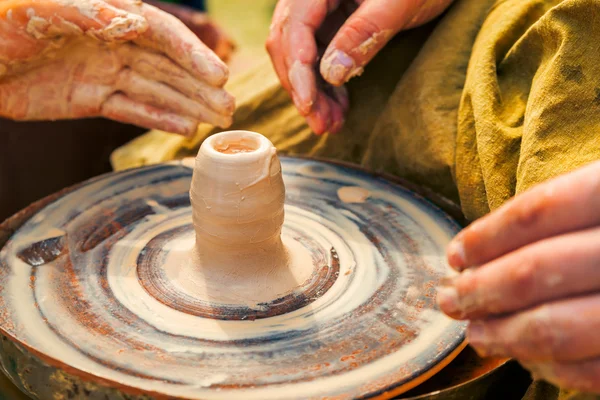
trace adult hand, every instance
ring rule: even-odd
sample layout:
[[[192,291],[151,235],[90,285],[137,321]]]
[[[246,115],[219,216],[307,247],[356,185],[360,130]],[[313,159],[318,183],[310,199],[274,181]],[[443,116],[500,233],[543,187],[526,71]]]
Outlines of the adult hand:
[[[193,134],[201,121],[224,127],[231,125],[234,100],[222,87],[228,78],[228,70],[225,64],[176,18],[154,7],[135,0],[82,0],[77,2],[62,0],[5,0],[0,3],[0,36],[4,42],[0,50],[0,115],[17,120],[52,120],[100,116],[153,129],[159,129],[182,134]]]
[[[453,267],[464,272],[438,291],[438,302],[442,310],[453,318],[470,320],[468,336],[471,345],[483,355],[500,355],[517,359],[537,377],[567,388],[588,392],[600,392],[600,161],[542,184],[516,197],[496,211],[477,221],[461,232],[449,246],[448,259]]]
[[[235,48],[235,44],[231,38],[219,26],[215,24],[207,14],[190,7],[173,3],[170,3],[159,0],[144,0],[145,3],[152,5],[176,17],[180,20],[208,47],[222,60],[227,61],[230,57]]]
[[[326,132],[334,133],[340,130],[344,122],[344,116],[349,106],[348,94],[343,85],[353,77],[361,74],[365,66],[386,44],[399,31],[423,24],[441,13],[453,0],[280,0],[276,8],[267,45],[275,70],[283,86],[290,94],[300,113],[305,116],[311,129],[318,134]]]

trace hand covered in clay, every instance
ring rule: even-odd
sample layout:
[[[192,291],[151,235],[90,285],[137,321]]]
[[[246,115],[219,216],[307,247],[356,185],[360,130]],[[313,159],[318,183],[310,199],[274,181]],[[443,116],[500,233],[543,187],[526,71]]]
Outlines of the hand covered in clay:
[[[235,49],[235,45],[231,38],[203,12],[187,6],[166,2],[159,0],[144,0],[144,2],[165,11],[181,20],[192,32],[222,60],[227,61]]]
[[[469,320],[468,337],[471,345],[483,355],[507,356],[518,360],[537,377],[566,388],[587,392],[600,392],[600,162],[590,165],[547,182],[517,196],[498,210],[475,222],[459,234],[448,248],[448,260],[453,267],[464,272],[438,291],[438,304],[452,318]]]
[[[306,117],[308,124],[315,133],[335,133],[341,129],[349,105],[348,94],[343,85],[351,78],[361,74],[363,69],[397,32],[426,23],[438,15],[453,1],[451,0],[280,0],[275,10],[267,47],[277,74],[283,86],[290,94],[299,112]]]
[[[222,88],[228,77],[228,70],[225,64],[176,18],[154,7],[135,0],[2,0],[0,7],[0,116],[18,120],[52,120],[101,116],[151,129],[157,129],[188,135],[195,132],[200,121],[227,128],[231,123],[235,100]]]

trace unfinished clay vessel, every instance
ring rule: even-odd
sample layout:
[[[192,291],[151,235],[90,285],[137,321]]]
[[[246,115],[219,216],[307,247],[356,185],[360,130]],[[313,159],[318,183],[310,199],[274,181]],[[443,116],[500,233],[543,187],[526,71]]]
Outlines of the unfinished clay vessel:
[[[13,381],[24,391],[40,399],[92,394],[103,399],[193,399],[223,399],[390,398],[419,384],[445,366],[464,346],[464,324],[445,317],[435,304],[436,287],[451,272],[445,261],[445,247],[460,228],[453,219],[419,195],[391,181],[350,166],[289,157],[279,159],[270,141],[257,133],[221,132],[204,142],[196,160],[187,160],[104,175],[54,196],[23,211],[0,227],[0,362]]]
[[[202,144],[195,162],[190,194],[196,239],[196,245],[192,256],[200,283],[208,301],[242,305],[265,303],[291,295],[308,279],[314,270],[309,252],[292,244],[284,245],[281,236],[284,214],[285,191],[280,164],[275,147],[263,136],[249,131],[231,131],[210,137]]]

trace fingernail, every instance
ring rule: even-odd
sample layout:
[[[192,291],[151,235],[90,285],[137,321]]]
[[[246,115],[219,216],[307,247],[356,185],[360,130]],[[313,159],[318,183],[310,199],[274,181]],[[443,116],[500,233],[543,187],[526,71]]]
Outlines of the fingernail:
[[[465,252],[464,245],[461,238],[455,238],[448,247],[447,255],[450,266],[456,269],[460,269],[464,267],[466,263],[465,256]]]
[[[438,290],[436,299],[438,304],[443,311],[448,314],[457,314],[460,310],[457,288],[453,287],[447,287],[440,287]]]
[[[351,72],[355,66],[355,61],[345,53],[335,48],[334,50],[325,55],[321,63],[321,72],[325,80],[335,85],[343,84],[348,79]]]
[[[311,69],[307,65],[303,64],[298,60],[296,60],[290,69],[288,75],[289,80],[296,95],[294,98],[296,107],[300,110],[301,113],[305,115],[309,113],[314,102],[313,93],[316,94],[316,88],[313,89],[312,81],[313,81]]]

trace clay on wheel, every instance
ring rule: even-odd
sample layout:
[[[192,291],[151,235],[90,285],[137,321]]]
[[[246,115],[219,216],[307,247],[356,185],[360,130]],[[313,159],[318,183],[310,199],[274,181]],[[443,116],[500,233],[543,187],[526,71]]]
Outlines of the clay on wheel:
[[[313,272],[313,267],[310,253],[301,246],[290,243],[284,244],[281,237],[281,231],[284,220],[285,189],[282,177],[281,166],[275,147],[263,136],[253,132],[241,131],[232,131],[212,136],[203,142],[195,162],[190,195],[197,244],[191,253],[182,253],[179,260],[174,259],[170,261],[174,268],[187,268],[185,279],[192,283],[206,300],[211,302],[252,306],[261,303],[267,303],[290,295],[308,281]]]
[[[460,227],[446,214],[421,197],[399,185],[356,168],[290,157],[261,162],[262,136],[255,142],[232,145],[212,143],[218,157],[246,157],[266,179],[258,183],[229,166],[199,156],[193,172],[189,162],[172,162],[98,177],[45,206],[19,227],[0,252],[0,326],[3,336],[0,361],[15,383],[42,399],[91,389],[111,400],[126,393],[132,398],[232,399],[389,398],[422,382],[448,363],[463,347],[465,324],[446,318],[435,305],[436,287],[451,272],[445,261],[445,247]],[[266,193],[256,207],[244,204],[254,187]],[[236,215],[229,206],[219,209],[224,199],[240,206]],[[264,231],[258,228],[268,213],[273,218]],[[222,176],[217,187],[202,183]],[[229,226],[226,238],[216,227]]]

